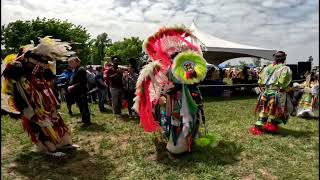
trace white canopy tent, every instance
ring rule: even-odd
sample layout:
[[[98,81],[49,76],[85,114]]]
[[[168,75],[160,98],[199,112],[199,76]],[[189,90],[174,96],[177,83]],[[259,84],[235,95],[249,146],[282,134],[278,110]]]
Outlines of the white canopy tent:
[[[207,63],[207,65],[206,63],[207,68],[215,68],[217,70],[220,68],[216,65]]]
[[[193,32],[193,33],[203,44],[206,47],[206,51],[204,52],[204,56],[208,63],[218,65],[227,60],[243,57],[254,57],[261,58],[269,60],[273,60],[273,55],[276,51],[276,50],[260,48],[241,44],[236,43],[224,40],[216,37],[207,33],[203,32],[198,29],[194,23],[190,27]]]

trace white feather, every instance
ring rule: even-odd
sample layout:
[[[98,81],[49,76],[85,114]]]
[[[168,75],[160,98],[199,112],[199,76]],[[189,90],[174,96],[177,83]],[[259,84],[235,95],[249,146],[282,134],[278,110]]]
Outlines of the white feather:
[[[134,99],[134,104],[132,109],[139,113],[139,105],[140,99],[139,95],[141,91],[143,84],[147,77],[152,78],[149,76],[153,76],[153,73],[155,69],[161,67],[162,65],[160,61],[153,61],[146,65],[145,65],[141,71],[136,84],[136,93],[135,91],[136,97]]]
[[[75,53],[74,51],[68,51],[72,48],[71,47],[68,42],[61,42],[61,40],[57,39],[51,39],[51,36],[47,36],[43,38],[40,38],[40,42],[33,50],[34,53],[39,54],[50,57],[53,60],[62,60],[60,59],[66,56],[69,56]]]
[[[158,101],[161,95],[162,94],[164,93],[169,89],[173,87],[173,83],[171,82],[167,76],[167,73],[169,69],[167,69],[163,71],[158,71],[158,73],[154,76],[155,77],[151,76],[152,84],[149,88],[150,94],[150,99],[153,104],[157,104]]]

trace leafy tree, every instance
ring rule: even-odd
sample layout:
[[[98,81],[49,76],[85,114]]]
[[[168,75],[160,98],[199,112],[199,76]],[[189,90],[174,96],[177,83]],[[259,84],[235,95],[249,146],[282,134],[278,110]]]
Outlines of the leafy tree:
[[[91,45],[91,55],[92,63],[95,64],[101,64],[103,60],[104,62],[106,52],[106,48],[112,45],[112,40],[109,38],[107,33],[102,33],[97,36],[97,38],[90,41]]]
[[[269,65],[273,62],[271,61],[266,61],[264,65],[268,66]]]
[[[231,67],[231,63],[229,61],[225,66],[226,68],[230,68]]]
[[[242,68],[246,66],[248,66],[248,64],[244,61],[239,61],[239,67]]]
[[[260,67],[261,65],[261,58],[253,58],[253,65],[257,67]]]
[[[39,17],[30,21],[23,21],[19,20],[10,23],[6,25],[1,25],[1,43],[5,48],[6,53],[16,53],[21,46],[26,44],[30,44],[30,40],[37,44],[39,40],[38,37],[52,36],[52,37],[57,39],[61,39],[61,41],[66,41],[71,43],[74,50],[78,52],[78,55],[84,65],[88,60],[88,55],[90,50],[88,45],[88,41],[90,36],[86,29],[81,26],[77,26],[67,21],[62,21],[58,19],[45,19],[47,18],[40,19]]]
[[[113,56],[117,56],[121,58],[121,63],[124,64],[128,64],[128,60],[131,58],[136,58],[140,64],[144,56],[144,54],[142,50],[142,43],[144,42],[137,37],[132,37],[130,38],[125,38],[121,41],[118,41],[114,43],[109,47],[108,47],[106,51],[106,55],[109,57]]]

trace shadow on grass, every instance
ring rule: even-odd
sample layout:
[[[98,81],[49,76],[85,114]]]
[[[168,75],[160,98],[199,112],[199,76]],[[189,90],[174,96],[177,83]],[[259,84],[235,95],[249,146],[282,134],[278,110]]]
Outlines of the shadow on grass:
[[[136,124],[140,124],[140,117],[136,117],[131,120],[131,121],[135,123]]]
[[[256,99],[259,97],[257,96],[233,96],[231,97],[204,97],[204,102],[209,102],[207,103],[214,102],[225,101],[240,100]]]
[[[93,123],[89,126],[80,126],[79,130],[82,131],[98,132],[104,132],[106,131],[106,127],[102,124],[98,124],[94,122],[95,123]]]
[[[69,115],[71,114],[66,114],[70,116],[68,117],[75,118],[81,117],[81,113],[72,113],[74,114]],[[91,116],[95,116],[95,114],[91,112],[90,113]],[[65,114],[67,113],[63,113],[61,114]],[[60,111],[60,113],[61,113],[61,112]]]
[[[140,118],[139,117],[135,117],[131,118],[130,119],[129,114],[122,114],[121,117],[118,118],[118,120],[125,122],[132,122],[136,124],[139,124],[140,122]]]
[[[101,177],[104,177],[115,168],[113,164],[110,163],[111,161],[105,157],[99,156],[99,158],[95,157],[91,157],[86,151],[82,150],[76,151],[69,151],[65,157],[61,158],[56,158],[49,156],[38,154],[39,153],[30,152],[18,155],[18,156],[14,162],[15,166],[9,168],[10,171],[15,171],[15,172],[27,177],[30,179],[55,179],[59,180],[66,179],[101,179]]]
[[[72,118],[75,117],[79,117],[82,115],[80,113],[76,113],[70,114],[62,112],[61,113],[61,109],[59,112],[60,114],[68,116]]]
[[[282,137],[291,136],[297,138],[304,138],[311,137],[313,133],[312,131],[297,131],[290,129],[280,128],[278,134],[274,134],[277,136],[284,136]]]
[[[319,120],[319,117],[315,116],[313,117],[300,117],[301,119],[306,120]]]
[[[166,142],[154,139],[154,143],[156,146],[157,153],[156,156],[156,160],[161,163],[172,166],[179,167],[184,167],[186,166],[192,168],[193,162],[198,162],[210,164],[215,165],[220,165],[224,166],[225,165],[232,164],[238,161],[238,157],[243,149],[241,146],[233,142],[227,141],[220,141],[216,146],[212,147],[205,147],[205,148],[194,146],[191,153],[185,153],[177,155],[172,154],[167,151],[166,146]]]
[[[140,119],[136,117],[135,117],[131,119],[130,118],[126,118],[122,119],[126,122],[129,122],[135,124],[140,124]]]
[[[114,112],[110,109],[107,109],[103,112],[97,111],[100,112],[102,114],[112,114]]]
[[[73,113],[74,114],[68,116],[72,117],[81,117],[81,113]]]

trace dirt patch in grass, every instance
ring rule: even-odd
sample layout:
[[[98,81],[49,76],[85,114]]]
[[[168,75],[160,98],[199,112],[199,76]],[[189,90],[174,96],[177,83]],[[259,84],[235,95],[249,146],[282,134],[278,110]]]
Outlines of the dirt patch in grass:
[[[259,169],[259,172],[263,175],[261,176],[265,179],[272,180],[277,180],[278,178],[277,177],[272,175],[265,169]]]
[[[240,179],[242,180],[255,180],[256,178],[254,174],[250,174],[252,175],[245,176]]]
[[[12,152],[13,154],[12,149],[12,147],[8,147],[8,145],[3,146],[5,145],[1,145],[1,157],[8,157]]]

